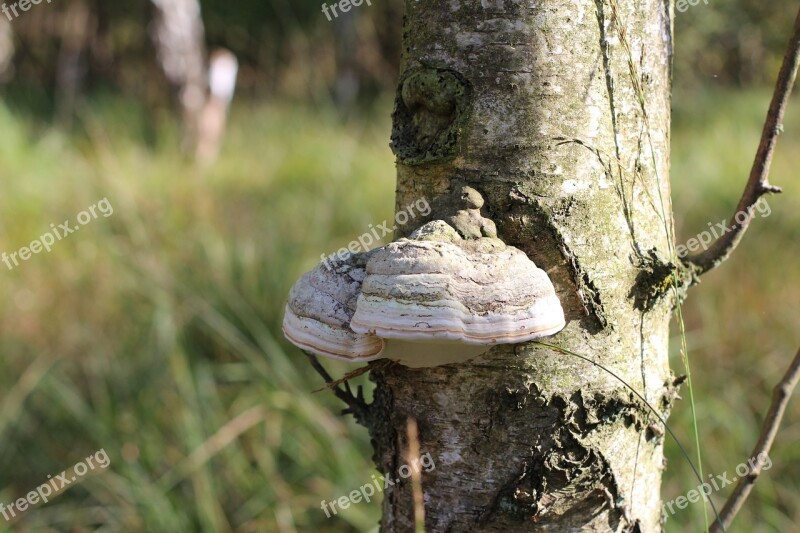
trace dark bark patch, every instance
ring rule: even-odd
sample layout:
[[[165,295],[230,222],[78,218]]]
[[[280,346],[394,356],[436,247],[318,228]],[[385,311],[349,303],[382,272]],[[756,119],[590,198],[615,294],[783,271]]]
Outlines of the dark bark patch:
[[[374,452],[373,461],[380,472],[394,472],[400,466],[399,447],[395,445],[399,437],[395,427],[395,421],[385,415],[385,413],[394,413],[394,400],[392,388],[385,385],[385,371],[375,371],[370,374],[370,379],[376,383],[373,402],[369,406],[365,419],[357,421],[368,429]]]
[[[461,147],[461,138],[469,119],[472,97],[471,85],[460,75],[452,70],[421,67],[408,70],[401,78],[395,103],[391,147],[399,162],[410,166],[434,163],[449,160],[457,155]]]
[[[638,266],[640,270],[628,297],[633,298],[635,308],[640,311],[649,311],[668,294],[675,288],[678,269],[673,263],[662,260],[658,255],[656,249],[651,249],[648,256],[642,257]],[[677,280],[679,291],[683,283]]]
[[[535,447],[534,452],[523,464],[518,473],[501,489],[492,505],[482,513],[478,520],[479,525],[486,525],[493,517],[497,519],[501,515],[516,522],[525,522],[538,525],[559,525],[565,515],[576,515],[585,514],[587,518],[593,516],[599,508],[608,507],[612,511],[609,515],[612,530],[618,530],[617,525],[620,520],[626,520],[626,512],[620,500],[620,492],[614,475],[608,462],[598,450],[584,446],[572,431],[562,428],[553,435],[551,442]]]
[[[538,266],[545,269],[555,285],[569,319],[580,319],[582,327],[593,335],[605,329],[609,324],[601,297],[601,292],[587,271],[581,267],[581,262],[564,239],[555,221],[569,216],[574,206],[573,199],[568,199],[552,209],[545,206],[539,199],[516,186],[510,191],[507,203],[497,205],[498,210],[507,213],[503,218],[499,214],[494,217],[501,225],[506,221],[501,228],[504,241],[525,251]],[[560,251],[560,257],[540,255],[551,251]],[[576,310],[580,318],[572,316]],[[515,235],[516,239],[509,238],[508,234]],[[568,288],[563,285],[569,284]]]
[[[546,421],[552,424],[553,432],[543,431],[531,448],[531,452],[514,476],[501,488],[493,502],[478,516],[477,523],[482,526],[502,516],[513,521],[542,525],[558,525],[563,515],[586,512],[588,517],[601,506],[610,509],[609,518],[611,530],[618,531],[620,522],[627,522],[627,511],[614,475],[608,462],[599,449],[583,444],[593,432],[621,423],[640,432],[647,428],[651,418],[648,409],[628,391],[622,389],[608,393],[577,391],[568,396],[558,395],[547,396],[536,383],[528,386],[507,389],[499,395],[500,401],[493,416],[496,425],[502,428],[522,416],[530,420]],[[635,530],[635,524],[625,526],[623,530]]]

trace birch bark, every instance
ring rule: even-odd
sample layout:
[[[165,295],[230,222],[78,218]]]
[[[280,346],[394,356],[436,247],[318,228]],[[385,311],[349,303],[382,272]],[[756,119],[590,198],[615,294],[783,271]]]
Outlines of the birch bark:
[[[672,39],[672,8],[667,0],[447,0],[406,0],[402,66],[394,117],[393,148],[397,156],[397,210],[424,196],[435,206],[430,216],[399,229],[397,238],[451,211],[447,193],[463,183],[478,189],[487,200],[482,213],[496,221],[501,239],[525,251],[552,278],[569,320],[566,330],[546,341],[586,356],[614,370],[665,416],[675,396],[674,378],[668,367],[668,327],[674,302],[669,289],[675,270],[670,260],[669,141]],[[381,472],[396,472],[406,461],[408,417],[418,421],[421,454],[430,453],[437,467],[423,476],[427,532],[593,531],[657,531],[661,529],[660,485],[663,467],[663,427],[621,382],[592,364],[535,344],[498,347],[466,364],[416,370],[396,366],[373,371],[377,395],[367,420]],[[415,530],[411,482],[386,493],[382,532]]]

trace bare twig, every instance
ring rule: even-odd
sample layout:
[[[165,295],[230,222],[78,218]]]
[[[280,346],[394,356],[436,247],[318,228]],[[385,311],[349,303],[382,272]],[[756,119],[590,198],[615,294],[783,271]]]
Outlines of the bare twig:
[[[714,523],[708,533],[719,533],[728,528],[748,497],[756,480],[760,474],[773,443],[788,404],[800,377],[800,350],[798,352],[784,376],[774,390],[772,402],[763,425],[760,437],[751,455],[753,465],[748,474],[740,478],[737,485],[721,511],[719,521]]]
[[[332,389],[343,384],[347,385],[347,382],[369,372],[374,371],[381,370],[397,364],[396,362],[387,359],[383,359],[349,372],[339,379],[334,381],[327,382],[325,387],[313,391],[313,393],[318,393],[323,391]]]
[[[366,419],[369,413],[370,406],[365,401],[362,387],[358,386],[358,393],[354,395],[348,382],[344,380],[344,390],[339,385],[342,381],[335,381],[319,361],[316,355],[306,352],[312,366],[323,378],[330,389],[334,392],[335,396],[344,402],[349,407],[343,411],[343,414],[353,414],[358,422]]]
[[[729,223],[725,234],[716,241],[705,251],[688,257],[683,261],[690,266],[698,276],[718,266],[728,258],[738,245],[751,220],[756,203],[766,194],[782,192],[780,188],[769,184],[768,177],[773,154],[782,126],[782,121],[800,64],[800,11],[795,21],[794,30],[788,46],[778,78],[758,149],[748,181],[735,213]]]

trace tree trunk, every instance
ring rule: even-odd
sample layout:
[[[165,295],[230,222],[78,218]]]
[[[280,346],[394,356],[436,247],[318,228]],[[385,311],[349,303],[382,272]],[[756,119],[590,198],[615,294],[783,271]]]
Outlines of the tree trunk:
[[[62,15],[62,25],[60,49],[57,70],[56,106],[58,122],[64,127],[71,127],[77,99],[85,80],[87,69],[86,60],[82,57],[92,35],[96,31],[93,27],[93,18],[87,4],[84,0],[70,2]]]
[[[336,78],[333,92],[336,105],[342,111],[350,111],[357,100],[360,89],[360,81],[357,70],[358,37],[356,31],[355,16],[341,16],[333,20],[336,42]]]
[[[229,109],[235,92],[238,69],[238,61],[235,55],[227,49],[217,49],[211,55],[209,62],[209,93],[199,116],[197,135],[196,159],[202,164],[208,165],[216,161],[220,151],[226,129]]]
[[[160,64],[169,81],[177,88],[183,117],[184,135],[183,143],[185,152],[193,152],[197,142],[200,114],[206,100],[207,86],[207,75],[205,53],[205,32],[201,15],[201,8],[198,0],[152,0],[155,10],[155,15],[152,33]]]
[[[430,217],[399,228],[400,238],[425,222],[451,213],[447,193],[463,183],[478,189],[487,200],[482,214],[495,220],[502,240],[525,251],[552,278],[567,315],[568,328],[546,341],[604,364],[642,394],[665,418],[676,392],[668,362],[668,324],[675,301],[669,289],[675,269],[670,260],[669,144],[672,26],[670,2],[659,0],[544,0],[538,3],[495,0],[442,2],[407,0],[403,37],[403,59],[394,119],[393,144],[398,166],[397,210],[423,197],[435,207]],[[661,529],[660,484],[664,466],[662,425],[627,387],[597,366],[534,343],[496,347],[470,363],[414,370],[398,366],[373,371],[377,394],[366,421],[375,445],[377,465],[382,472],[395,472],[406,463],[408,418],[418,420],[420,451],[433,457],[436,468],[422,476],[427,532],[518,531],[657,531]],[[414,531],[413,483],[401,484],[386,494],[382,532]]]
[[[0,18],[0,83],[4,83],[10,80],[13,75],[13,59],[15,50],[14,41],[14,37],[11,25],[5,18]]]

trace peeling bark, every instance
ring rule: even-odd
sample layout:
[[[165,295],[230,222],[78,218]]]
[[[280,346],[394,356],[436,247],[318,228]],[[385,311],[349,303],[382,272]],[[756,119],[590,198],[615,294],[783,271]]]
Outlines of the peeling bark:
[[[658,0],[618,1],[621,20],[614,20],[608,0],[544,0],[540,2],[496,0],[438,2],[407,0],[403,39],[403,61],[396,103],[392,144],[398,165],[397,209],[423,197],[432,200],[431,216],[398,229],[398,238],[453,211],[449,192],[465,184],[477,189],[487,201],[482,214],[495,220],[501,240],[524,251],[553,281],[569,322],[567,328],[547,342],[586,356],[614,370],[666,417],[676,391],[668,365],[668,324],[674,302],[667,289],[677,270],[669,261],[672,218],[668,185],[672,25],[669,2]],[[468,363],[416,370],[395,365],[372,371],[377,393],[365,421],[372,434],[379,471],[395,471],[405,462],[407,418],[418,420],[421,451],[436,459],[436,469],[423,475],[427,531],[657,531],[661,529],[660,497],[663,433],[655,416],[621,383],[592,364],[535,344],[498,347]],[[414,511],[411,484],[402,484],[385,496],[383,532],[414,531]],[[650,127],[649,136],[637,87],[641,87]],[[623,29],[631,56],[619,37]]]

